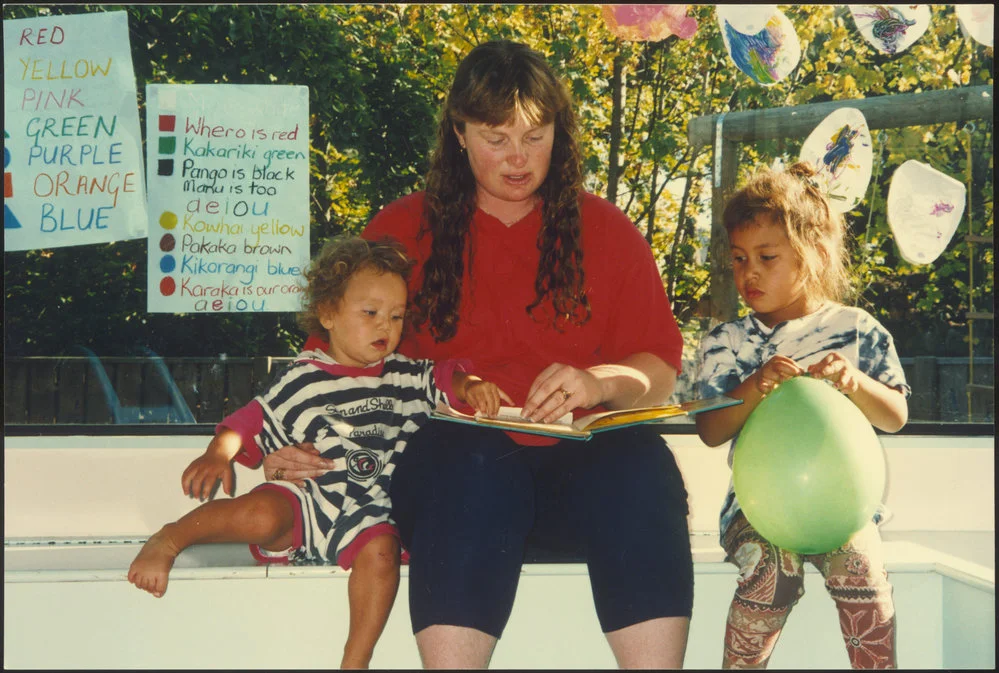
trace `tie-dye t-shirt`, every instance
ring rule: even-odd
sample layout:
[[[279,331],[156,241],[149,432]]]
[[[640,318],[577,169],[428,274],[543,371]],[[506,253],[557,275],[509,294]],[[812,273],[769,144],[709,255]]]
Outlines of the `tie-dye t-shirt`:
[[[700,346],[699,397],[709,397],[729,392],[750,376],[775,355],[782,355],[792,359],[804,369],[833,352],[838,352],[860,370],[876,380],[900,391],[908,398],[911,392],[890,334],[875,318],[862,309],[827,303],[817,311],[804,317],[783,322],[770,329],[753,315],[718,325],[703,338]],[[720,518],[720,530],[722,535],[740,509],[731,480]],[[728,461],[730,468],[737,434],[730,446]],[[875,519],[880,519],[883,514],[880,510]]]

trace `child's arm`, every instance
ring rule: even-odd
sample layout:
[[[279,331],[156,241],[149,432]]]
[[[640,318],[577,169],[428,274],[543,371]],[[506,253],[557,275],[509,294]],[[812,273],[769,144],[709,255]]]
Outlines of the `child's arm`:
[[[832,353],[808,368],[808,373],[814,377],[831,381],[837,389],[846,394],[863,413],[873,426],[887,432],[895,432],[902,428],[907,421],[908,412],[907,401],[901,391],[890,387],[874,379],[855,367],[839,353]]]
[[[452,387],[459,400],[470,405],[478,411],[490,416],[496,415],[503,401],[513,405],[511,398],[494,383],[484,381],[478,377],[456,369],[452,376]]]
[[[233,492],[234,480],[232,461],[241,448],[242,438],[237,432],[228,428],[222,428],[211,441],[204,454],[193,461],[182,474],[182,489],[185,494],[203,501],[210,496],[217,483],[221,479],[224,492],[231,496]]]
[[[729,397],[742,400],[743,404],[701,413],[695,415],[695,423],[698,434],[702,441],[709,446],[717,446],[731,439],[742,427],[750,414],[764,397],[780,383],[805,372],[793,359],[777,355],[772,358],[759,369],[732,390],[725,393]]]

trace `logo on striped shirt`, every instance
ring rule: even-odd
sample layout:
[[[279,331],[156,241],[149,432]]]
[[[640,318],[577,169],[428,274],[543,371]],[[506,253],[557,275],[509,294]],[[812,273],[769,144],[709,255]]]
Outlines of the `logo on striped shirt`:
[[[378,474],[381,469],[381,464],[377,456],[373,451],[366,449],[359,449],[348,452],[346,458],[348,474],[355,479],[361,481],[366,480]]]

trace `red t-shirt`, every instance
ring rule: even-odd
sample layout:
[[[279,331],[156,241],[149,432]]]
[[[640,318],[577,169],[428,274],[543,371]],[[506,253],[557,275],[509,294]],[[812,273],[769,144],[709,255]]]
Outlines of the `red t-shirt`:
[[[418,332],[409,328],[397,351],[412,358],[470,358],[474,373],[497,384],[521,407],[532,382],[543,369],[556,361],[580,368],[616,362],[636,352],[651,352],[680,371],[682,339],[651,250],[637,228],[616,206],[601,198],[584,193],[581,198],[584,281],[591,309],[591,320],[580,326],[569,323],[561,333],[551,324],[552,306],[546,301],[534,310],[535,319],[524,309],[535,300],[534,282],[540,257],[536,239],[541,227],[541,206],[510,227],[478,208],[473,217],[470,237],[474,253],[471,270],[465,266],[457,334],[447,342],[435,342],[426,325]],[[423,204],[422,191],[399,199],[382,209],[361,234],[370,241],[388,235],[398,239],[417,262],[409,284],[411,301],[422,284],[422,266],[430,253],[430,235],[417,240]],[[518,443],[535,445],[552,443],[551,438],[513,433]],[[578,416],[603,410],[599,408],[575,410]]]

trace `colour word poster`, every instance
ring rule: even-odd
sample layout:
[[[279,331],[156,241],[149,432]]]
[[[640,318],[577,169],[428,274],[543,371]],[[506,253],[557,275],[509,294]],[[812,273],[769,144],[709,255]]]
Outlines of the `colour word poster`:
[[[148,218],[145,205],[141,140],[136,97],[136,82],[131,57],[126,11],[40,17],[4,21],[4,250],[11,251],[93,244],[146,237]]]
[[[300,310],[305,270],[309,260],[308,88],[304,86],[200,84],[184,85],[147,85],[147,186],[149,194],[148,312],[191,313],[240,312],[280,312]]]

